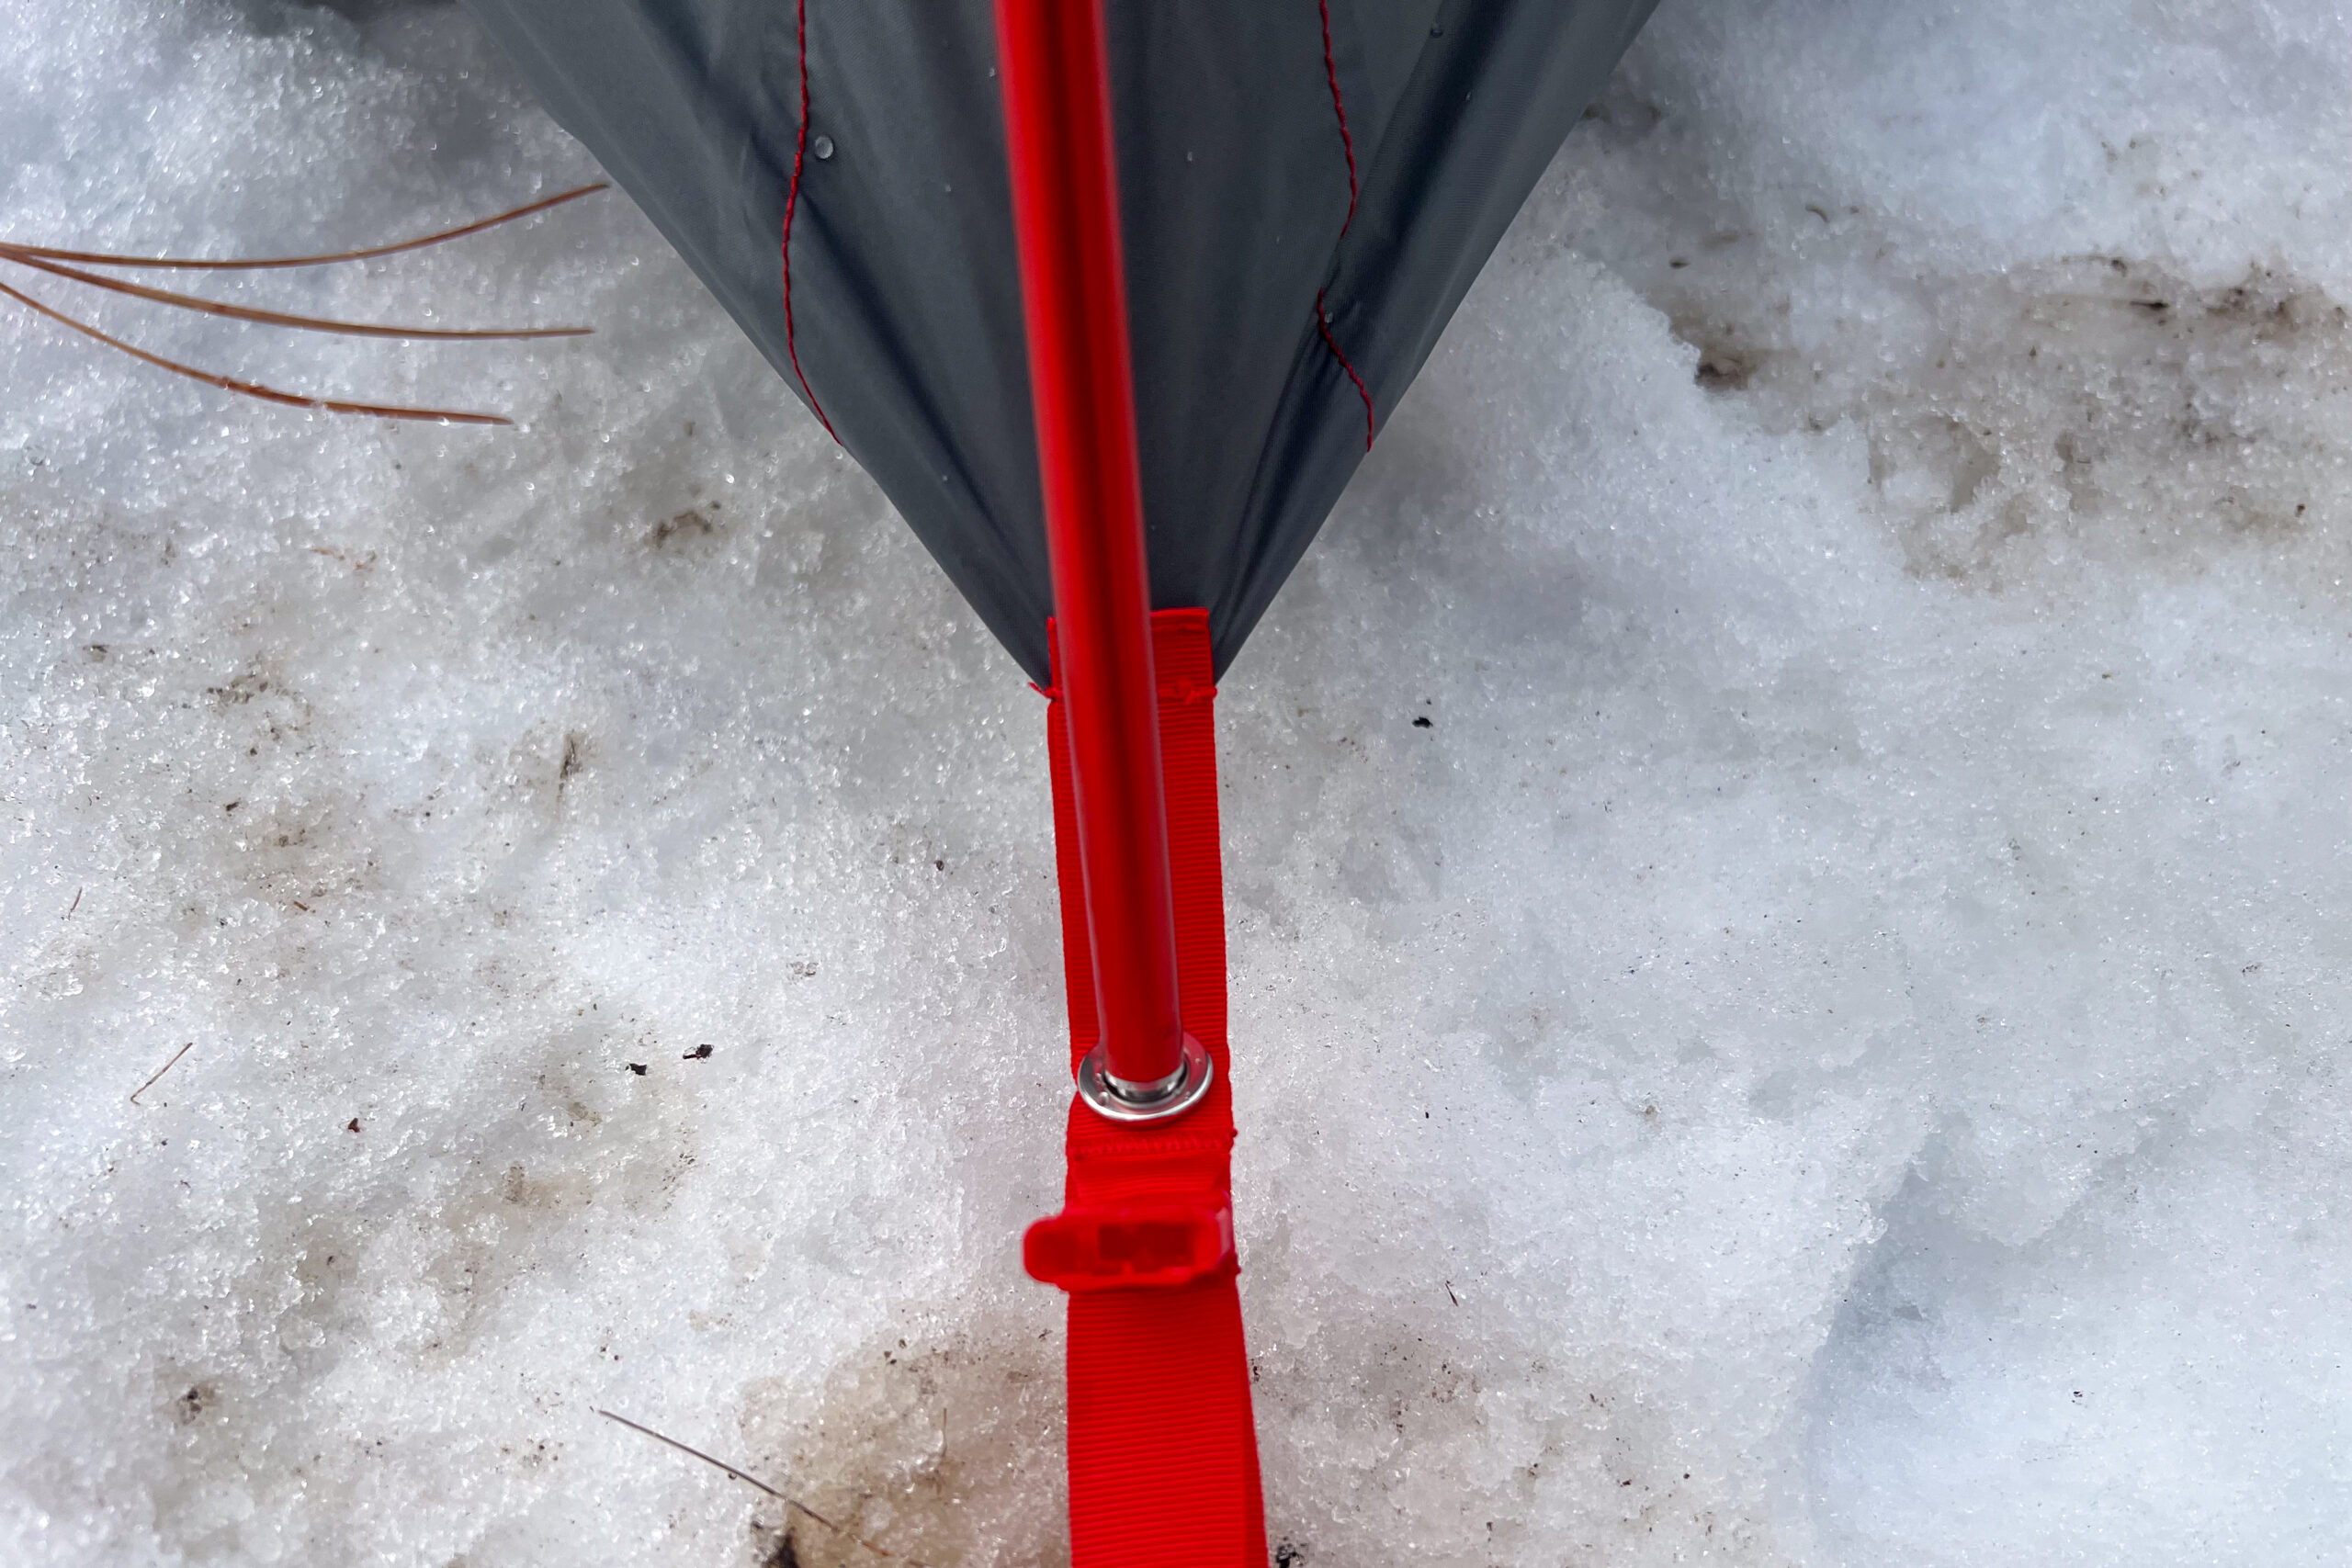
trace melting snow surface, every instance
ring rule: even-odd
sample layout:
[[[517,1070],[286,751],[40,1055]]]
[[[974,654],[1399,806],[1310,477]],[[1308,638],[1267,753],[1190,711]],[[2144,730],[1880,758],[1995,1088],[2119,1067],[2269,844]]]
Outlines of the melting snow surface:
[[[1508,241],[1223,694],[1245,1302],[1280,1564],[2294,1564],[2352,1553],[2352,1000],[2346,977],[2352,672],[2352,22],[2316,2],[1667,3]],[[0,1561],[12,1564],[856,1564],[1060,1561],[1059,1299],[1020,1276],[1014,1237],[1058,1192],[1062,1017],[1040,706],[899,523],[620,197],[454,247],[332,272],[204,282],[219,298],[379,319],[593,322],[585,341],[433,349],[273,333],[5,276],[157,352],[297,389],[514,411],[519,431],[404,427],[262,406],[149,370],[0,299]],[[401,4],[7,0],[0,45],[0,239],[215,254],[363,243],[482,214],[594,175],[459,10]],[[768,1478],[826,1524],[599,1416],[649,1424]]]

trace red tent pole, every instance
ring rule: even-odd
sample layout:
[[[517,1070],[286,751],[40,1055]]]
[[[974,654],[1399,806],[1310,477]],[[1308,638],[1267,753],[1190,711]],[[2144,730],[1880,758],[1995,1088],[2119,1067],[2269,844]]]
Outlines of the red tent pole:
[[[1135,411],[1102,0],[996,0],[998,50],[1055,610],[1056,695],[1047,724],[1056,759],[1057,856],[1067,911],[1082,899],[1098,1029],[1078,1066],[1068,1134],[1064,1210],[1030,1226],[1022,1249],[1028,1272],[1069,1292],[1067,1378],[1071,1565],[1075,1568],[1265,1568],[1267,1553],[1234,1248],[1228,1154],[1234,1134],[1229,1091],[1212,1092],[1213,1055],[1182,1020],[1175,870],[1182,870],[1191,988],[1200,1030],[1223,1046],[1224,978],[1213,746],[1206,703],[1172,702],[1168,720],[1182,861],[1172,866]],[[1159,616],[1174,670],[1190,685],[1211,678],[1205,612],[1191,608]],[[1073,1044],[1084,1044],[1083,993],[1072,986]]]
[[[1101,1038],[1097,1082],[1081,1069],[1081,1088],[1097,1108],[1122,1119],[1173,1112],[1199,1098],[1208,1060],[1182,1033],[1117,190],[1102,0],[996,0],[999,57],[1056,616],[1061,693],[1066,705]]]

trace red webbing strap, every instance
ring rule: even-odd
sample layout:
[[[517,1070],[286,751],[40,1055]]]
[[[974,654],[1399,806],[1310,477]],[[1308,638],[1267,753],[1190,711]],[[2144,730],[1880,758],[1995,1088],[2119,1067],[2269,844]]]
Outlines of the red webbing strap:
[[[1138,1273],[1048,1274],[1070,1290],[1067,1369],[1072,1568],[1266,1568],[1267,1553],[1246,1354],[1229,1238],[1189,1261],[1174,1252],[1150,1258],[1193,1283],[1135,1285]],[[1067,1132],[1066,1213],[1032,1230],[1029,1253],[1036,1271],[1042,1233],[1083,1231],[1079,1248],[1130,1257],[1136,1235],[1170,1241],[1177,1219],[1193,1220],[1199,1239],[1211,1220],[1230,1227],[1229,1153],[1234,1136],[1227,1045],[1224,920],[1213,721],[1214,677],[1205,610],[1158,611],[1152,621],[1184,1028],[1203,1043],[1215,1062],[1214,1086],[1199,1106],[1166,1124],[1117,1125],[1073,1098]],[[1065,716],[1057,694],[1049,693],[1048,727],[1073,1067],[1095,1043],[1097,1030]]]

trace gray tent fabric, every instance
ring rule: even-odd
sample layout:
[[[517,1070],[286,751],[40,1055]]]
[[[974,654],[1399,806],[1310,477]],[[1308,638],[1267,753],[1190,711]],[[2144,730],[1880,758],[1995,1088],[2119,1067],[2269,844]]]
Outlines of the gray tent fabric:
[[[1295,566],[1538,176],[1645,20],[1656,0],[1109,0],[1107,14],[1153,606],[1206,606],[1220,676]],[[555,115],[639,203],[783,376],[823,417],[1032,678],[1044,682],[1050,598],[989,0],[468,0]],[[791,207],[788,319],[782,243]]]

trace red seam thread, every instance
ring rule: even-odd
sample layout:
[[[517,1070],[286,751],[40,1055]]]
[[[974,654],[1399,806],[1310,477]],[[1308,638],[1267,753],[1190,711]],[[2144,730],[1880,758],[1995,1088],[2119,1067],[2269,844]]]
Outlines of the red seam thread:
[[[1363,403],[1366,420],[1366,451],[1372,450],[1375,431],[1374,404],[1365,384],[1336,341],[1329,328],[1328,313],[1325,309],[1323,291],[1318,290],[1316,310],[1317,325],[1323,340],[1356,389]]]
[[[1336,67],[1331,39],[1329,0],[1318,0],[1327,77],[1347,164],[1351,197],[1347,215],[1339,237],[1342,239],[1351,228],[1359,199],[1359,177]],[[1373,447],[1376,429],[1374,409],[1369,389],[1331,333],[1324,290],[1318,290],[1315,310],[1317,326],[1324,342],[1355,387],[1363,404],[1366,420],[1366,451]]]
[[[1334,104],[1349,172],[1351,197],[1349,211],[1341,231],[1342,238],[1351,223],[1358,199],[1358,175],[1336,67],[1331,39],[1329,0],[1318,0],[1327,78]]]
[[[796,0],[797,51],[798,58],[799,95],[798,128],[781,243],[783,301],[788,358],[810,406],[830,436],[841,445],[840,439],[814,393],[797,358],[790,271],[790,240],[805,155],[809,117],[809,96],[806,39],[806,0]]]

